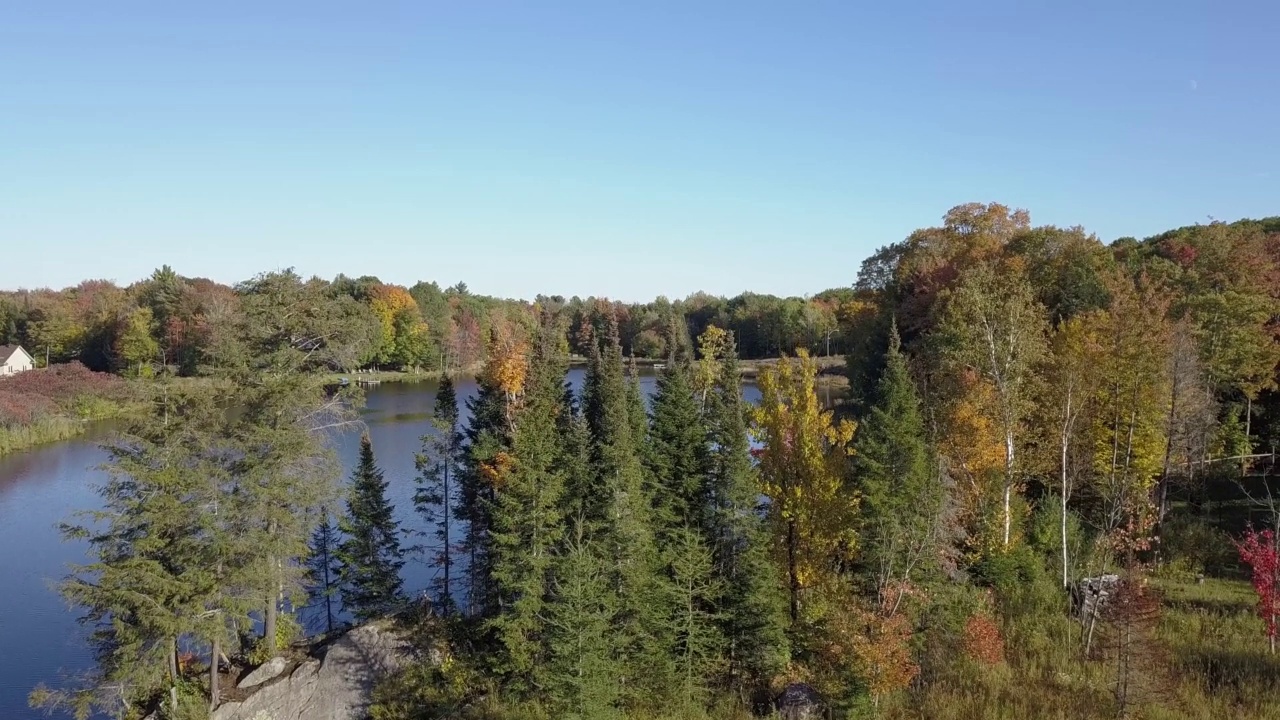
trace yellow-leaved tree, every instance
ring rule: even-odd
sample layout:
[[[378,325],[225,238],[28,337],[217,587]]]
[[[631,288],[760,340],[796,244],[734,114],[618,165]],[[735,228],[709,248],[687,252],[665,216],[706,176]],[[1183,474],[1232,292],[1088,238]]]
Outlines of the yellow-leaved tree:
[[[955,480],[956,520],[964,529],[967,554],[972,561],[1003,546],[1003,516],[1001,507],[1005,461],[1005,446],[1003,433],[995,420],[997,401],[995,391],[989,382],[975,371],[965,371],[954,378],[953,401],[941,417],[938,448]]]
[[[698,339],[699,360],[695,368],[694,381],[694,388],[700,399],[700,403],[704,409],[707,395],[720,378],[724,358],[734,350],[732,337],[727,331],[711,324]]]
[[[379,363],[409,367],[416,366],[425,361],[428,351],[428,329],[416,302],[406,289],[398,285],[376,284],[368,289],[369,306],[378,320],[381,336],[381,340],[375,359]]]
[[[1167,443],[1166,429],[1170,398],[1169,358],[1172,335],[1167,298],[1143,278],[1133,279],[1119,274],[1108,281],[1113,303],[1099,332],[1103,353],[1096,399],[1098,411],[1092,427],[1096,491],[1101,501],[1100,525],[1113,550],[1122,556],[1146,549],[1156,517],[1152,491],[1160,473]]]
[[[516,412],[520,407],[529,370],[529,344],[509,323],[502,323],[492,328],[487,350],[488,358],[481,372],[481,379],[501,391],[504,403],[504,414],[509,428],[513,430]]]
[[[755,452],[759,460],[763,492],[769,500],[768,512],[780,556],[780,565],[786,569],[792,622],[799,620],[803,592],[836,578],[839,569],[848,565],[857,549],[858,495],[845,483],[856,425],[846,419],[836,423],[831,412],[822,409],[815,391],[817,364],[806,351],[800,350],[794,360],[785,357],[762,370],[757,381],[762,400],[751,410],[753,434],[763,446]]]

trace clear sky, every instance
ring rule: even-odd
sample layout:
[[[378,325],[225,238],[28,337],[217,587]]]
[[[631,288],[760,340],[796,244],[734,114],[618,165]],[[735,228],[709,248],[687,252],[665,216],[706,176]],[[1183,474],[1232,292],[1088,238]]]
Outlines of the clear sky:
[[[693,292],[807,294],[852,283],[862,259],[874,248],[936,223],[950,206],[974,200],[1028,208],[1036,224],[1082,225],[1107,241],[1202,221],[1280,214],[1280,2],[1255,2],[814,2],[323,2],[300,2],[12,2],[0,6],[0,288],[69,285],[87,277],[132,282],[166,262],[183,274],[233,282],[263,270],[292,266],[305,275],[371,274],[393,283],[466,281],[474,291],[505,296],[596,294],[634,300]]]

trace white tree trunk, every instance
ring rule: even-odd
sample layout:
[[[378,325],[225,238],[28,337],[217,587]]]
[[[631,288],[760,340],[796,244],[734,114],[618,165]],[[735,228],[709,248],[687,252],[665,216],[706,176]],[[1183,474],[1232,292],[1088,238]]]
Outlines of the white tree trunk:
[[[1013,485],[1014,449],[1014,439],[1012,429],[1008,429],[1006,433],[1006,460],[1005,485],[1003,499],[1004,521],[1004,530],[1003,541],[1004,547],[1008,548],[1011,538],[1011,497]]]

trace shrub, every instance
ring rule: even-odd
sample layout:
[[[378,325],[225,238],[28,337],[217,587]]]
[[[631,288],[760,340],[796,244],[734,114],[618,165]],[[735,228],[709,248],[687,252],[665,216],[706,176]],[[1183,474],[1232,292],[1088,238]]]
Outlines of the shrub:
[[[278,652],[282,651],[287,648],[302,635],[302,627],[293,615],[289,613],[281,613],[277,615],[276,644]],[[267,650],[267,644],[264,638],[256,638],[252,643],[246,658],[252,665],[259,665],[271,659],[271,655]]]
[[[1162,558],[1169,569],[1191,575],[1202,573],[1217,576],[1230,574],[1240,567],[1234,554],[1232,542],[1224,532],[1195,517],[1180,516],[1168,520],[1162,525],[1160,549]]]
[[[976,662],[988,666],[1000,664],[1004,661],[1004,643],[1003,636],[997,623],[986,613],[979,613],[970,617],[965,625],[963,633],[963,644],[965,655]]]

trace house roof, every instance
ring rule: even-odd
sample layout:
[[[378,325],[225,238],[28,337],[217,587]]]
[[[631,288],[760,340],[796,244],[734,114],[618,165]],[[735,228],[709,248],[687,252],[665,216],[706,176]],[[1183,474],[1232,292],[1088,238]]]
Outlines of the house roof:
[[[0,345],[0,365],[5,363],[22,348],[16,345]],[[24,354],[30,355],[23,350]]]

